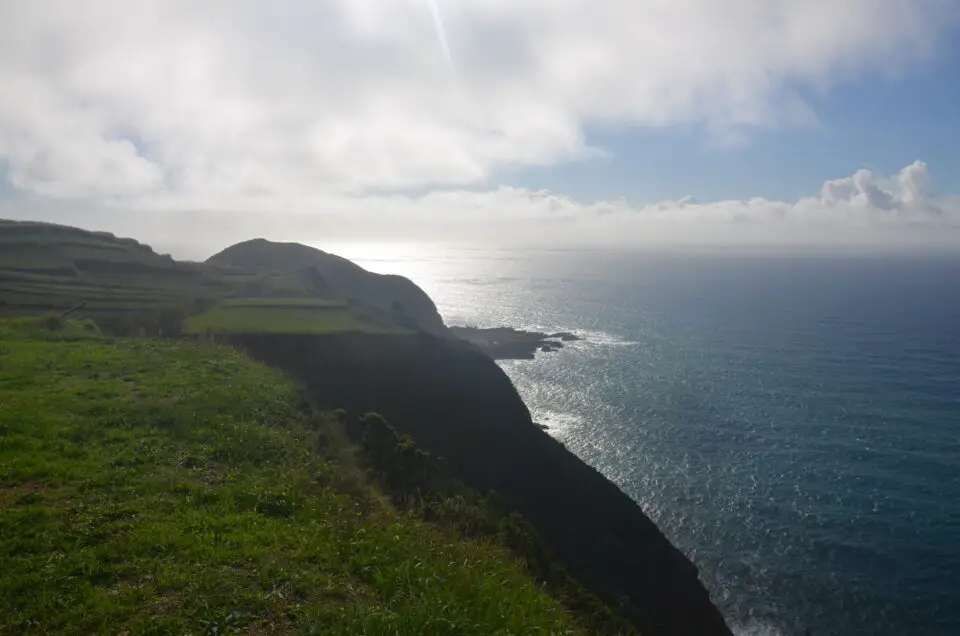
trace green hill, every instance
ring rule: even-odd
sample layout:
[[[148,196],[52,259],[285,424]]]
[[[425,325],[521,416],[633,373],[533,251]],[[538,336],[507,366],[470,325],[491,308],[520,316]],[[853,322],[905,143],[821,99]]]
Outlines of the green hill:
[[[473,634],[565,634],[578,632],[567,611],[532,581],[522,566],[504,549],[487,540],[471,540],[397,509],[366,479],[334,416],[311,412],[288,378],[226,347],[166,341],[104,338],[92,325],[49,318],[0,322],[0,562],[0,633],[212,633]]]
[[[365,314],[354,311],[345,301],[326,298],[243,298],[224,300],[203,313],[187,318],[184,324],[184,332],[194,334],[228,334],[261,333],[316,334],[341,332],[402,333],[403,329],[388,320],[376,320]]]
[[[400,276],[374,274],[346,259],[301,244],[270,242],[260,238],[236,244],[207,259],[206,264],[232,268],[246,268],[279,273],[308,269],[314,271],[325,280],[333,294],[354,299],[377,311],[392,312],[398,307],[415,320],[419,328],[434,335],[445,337],[450,336],[433,302],[427,294],[409,280]]]
[[[280,333],[320,333],[331,331],[401,332],[420,329],[448,338],[448,334],[431,299],[406,278],[373,274],[344,259],[301,245],[252,240],[231,247],[203,263],[179,262],[133,240],[118,238],[112,234],[50,224],[0,220],[0,316],[24,316],[47,312],[62,312],[82,304],[81,315],[93,317],[102,327],[119,334],[146,333],[176,335],[186,327],[187,331],[246,332],[262,323]],[[250,299],[262,299],[258,307],[240,307],[238,300],[249,304]]]

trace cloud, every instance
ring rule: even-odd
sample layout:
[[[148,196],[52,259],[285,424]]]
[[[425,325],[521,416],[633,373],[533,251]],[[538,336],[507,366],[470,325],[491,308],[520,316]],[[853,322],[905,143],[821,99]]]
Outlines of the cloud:
[[[484,190],[442,189],[419,195],[319,195],[275,208],[246,198],[246,207],[217,208],[215,200],[195,208],[184,208],[181,201],[160,196],[142,201],[137,209],[34,198],[13,203],[0,201],[0,215],[76,224],[134,236],[183,257],[202,258],[232,243],[257,236],[318,244],[334,249],[339,242],[384,241],[478,243],[523,246],[610,246],[652,248],[675,247],[767,249],[957,250],[960,246],[960,197],[931,197],[926,193],[927,165],[917,160],[892,177],[878,177],[863,169],[849,177],[826,182],[819,193],[790,202],[760,198],[699,202],[690,197],[637,206],[623,199],[582,202],[562,194],[503,186]]]
[[[720,139],[739,140],[753,128],[807,122],[813,116],[796,87],[823,90],[860,72],[905,73],[933,50],[947,26],[955,22],[959,7],[950,0],[653,0],[643,3],[620,0],[466,0],[442,3],[442,40],[431,0],[283,0],[271,2],[213,0],[199,4],[185,0],[0,2],[0,158],[15,189],[45,196],[96,201],[179,201],[190,207],[269,205],[281,210],[289,201],[438,188],[488,187],[500,172],[517,166],[548,165],[596,155],[583,133],[585,124],[703,124]],[[890,207],[865,174],[830,187],[836,196],[853,189],[875,207]]]
[[[886,178],[865,170],[825,183],[818,194],[790,202],[759,199],[702,202],[689,198],[642,205],[620,200],[582,202],[559,193],[497,185],[498,174],[521,167],[580,160],[602,153],[583,135],[586,125],[701,125],[722,143],[742,141],[764,127],[807,124],[816,116],[800,92],[821,91],[862,73],[910,73],[960,16],[954,0],[652,0],[642,3],[619,0],[335,0],[227,1],[149,0],[0,2],[0,163],[14,192],[0,195],[0,216],[44,219],[112,230],[198,256],[250,235],[309,241],[388,238],[558,244],[960,246],[957,198],[932,199],[926,192],[928,167],[919,161]]]
[[[822,188],[822,201],[827,204],[846,203],[877,208],[881,210],[901,209],[912,204],[923,205],[923,189],[928,179],[927,164],[918,160],[900,171],[896,178],[885,189],[882,182],[877,182],[871,171],[864,169],[859,170],[851,177],[827,181]]]

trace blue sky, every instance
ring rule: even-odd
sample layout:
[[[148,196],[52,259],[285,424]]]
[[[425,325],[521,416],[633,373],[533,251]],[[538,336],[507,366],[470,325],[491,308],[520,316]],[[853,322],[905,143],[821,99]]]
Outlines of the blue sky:
[[[918,158],[931,165],[930,195],[944,195],[960,193],[960,36],[944,42],[933,59],[904,75],[889,78],[873,71],[832,88],[821,96],[807,95],[818,121],[812,125],[752,130],[743,144],[716,144],[702,125],[661,126],[587,127],[587,141],[610,152],[608,159],[525,169],[506,175],[507,181],[519,186],[565,192],[584,200],[623,197],[638,203],[692,196],[702,201],[756,197],[790,201],[816,192],[824,181],[865,168],[880,174],[892,174]]]
[[[837,247],[960,248],[960,36],[960,4],[953,0],[560,0],[356,0],[208,3],[201,10],[186,0],[45,0],[0,4],[0,85],[17,98],[0,103],[0,216],[95,226],[196,254],[252,235],[308,241],[322,239],[622,244],[801,244]]]

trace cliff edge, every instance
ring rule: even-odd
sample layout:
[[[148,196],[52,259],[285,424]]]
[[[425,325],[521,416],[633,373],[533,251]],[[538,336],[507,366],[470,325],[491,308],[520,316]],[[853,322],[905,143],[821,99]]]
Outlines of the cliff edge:
[[[435,305],[428,295],[410,280],[401,276],[372,273],[344,258],[302,244],[273,242],[263,239],[255,239],[233,245],[208,259],[205,264],[233,269],[242,268],[263,272],[287,272],[295,270],[311,270],[322,277],[333,294],[358,301],[383,312],[394,312],[398,309],[414,320],[420,329],[439,337],[451,337]]]
[[[505,373],[483,352],[467,343],[443,340],[426,334],[396,336],[355,333],[324,336],[246,335],[232,339],[253,355],[300,378],[314,400],[327,408],[342,408],[355,415],[373,410],[385,415],[399,432],[411,435],[424,449],[446,458],[458,477],[474,490],[500,492],[507,504],[533,523],[556,559],[600,598],[631,619],[646,635],[731,635],[727,625],[710,600],[694,565],[674,547],[631,498],[534,424],[528,410]]]

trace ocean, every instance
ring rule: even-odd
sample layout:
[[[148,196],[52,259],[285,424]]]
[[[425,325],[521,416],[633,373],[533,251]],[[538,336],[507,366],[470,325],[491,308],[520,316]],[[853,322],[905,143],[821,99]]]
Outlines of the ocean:
[[[501,362],[535,417],[556,438],[619,485],[699,567],[703,581],[734,631],[742,635],[960,634],[960,256],[795,256],[633,252],[602,250],[525,250],[396,245],[319,245],[374,271],[407,275],[432,296],[448,324],[573,331],[586,339],[531,361]]]

